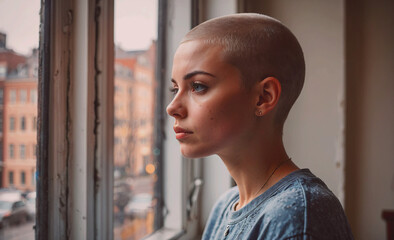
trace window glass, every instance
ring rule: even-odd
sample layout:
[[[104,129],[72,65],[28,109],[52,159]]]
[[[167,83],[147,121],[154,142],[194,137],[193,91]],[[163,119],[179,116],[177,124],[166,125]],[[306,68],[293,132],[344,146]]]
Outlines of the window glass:
[[[26,155],[26,148],[24,144],[21,144],[20,147],[20,156],[18,156],[22,159],[25,159]]]
[[[2,88],[0,88],[0,105],[4,104],[3,103],[3,95],[4,93]]]
[[[21,174],[21,184],[25,185],[26,181],[26,176],[24,171],[22,171]]]
[[[16,90],[10,90],[9,95],[10,93],[10,103],[16,103]]]
[[[4,112],[0,111],[0,133],[4,132],[3,131],[3,113]]]
[[[14,146],[15,145],[11,144],[9,146],[9,156],[11,159],[14,158]]]
[[[37,130],[37,118],[35,115],[33,118],[32,124],[32,128],[33,130]]]
[[[9,184],[12,185],[14,184],[14,173],[15,172],[11,171],[9,173]]]
[[[26,128],[26,121],[25,117],[21,117],[21,129],[23,132]]]
[[[10,131],[14,131],[15,129],[15,117],[10,117]]]
[[[23,89],[21,89],[19,93],[20,94],[19,99],[20,99],[20,103],[24,104],[25,102],[26,104],[27,96],[27,90]]]
[[[36,89],[32,89],[31,91],[30,89],[30,101],[31,103],[35,103],[36,105],[37,101],[37,91]]]
[[[114,239],[140,239],[155,231],[155,220],[163,216],[156,214],[158,198],[155,190],[160,178],[157,174],[156,169],[158,165],[157,152],[155,145],[155,118],[159,118],[154,114],[157,106],[155,94],[158,81],[155,76],[157,49],[157,38],[158,0],[139,1],[115,0],[115,49],[114,104],[115,108],[114,115],[115,122],[114,129]]]
[[[3,158],[3,143],[0,139],[0,163],[2,166]]]
[[[26,196],[34,196],[36,187],[33,175],[36,170],[36,156],[30,156],[30,146],[36,144],[36,131],[26,131],[31,123],[31,117],[37,116],[37,94],[38,44],[39,38],[40,6],[41,0],[1,0],[0,5],[0,114],[4,120],[3,134],[0,134],[0,140],[4,147],[4,153],[2,154],[0,196],[2,200],[9,202],[11,207],[16,201],[17,195],[22,204],[29,201]],[[34,240],[35,210],[34,204],[29,207],[29,218],[33,221],[24,221],[25,215],[12,216],[18,224],[11,224],[5,228],[0,228],[0,239],[19,239]]]

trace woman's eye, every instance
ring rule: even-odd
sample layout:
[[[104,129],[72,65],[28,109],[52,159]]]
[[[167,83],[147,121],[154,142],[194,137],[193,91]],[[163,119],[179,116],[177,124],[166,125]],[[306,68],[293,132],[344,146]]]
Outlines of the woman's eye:
[[[205,91],[207,88],[208,87],[202,84],[196,83],[192,83],[192,89],[193,91],[198,93],[199,92]]]
[[[176,87],[172,87],[169,89],[172,94],[175,95],[177,94],[178,90],[178,88]]]

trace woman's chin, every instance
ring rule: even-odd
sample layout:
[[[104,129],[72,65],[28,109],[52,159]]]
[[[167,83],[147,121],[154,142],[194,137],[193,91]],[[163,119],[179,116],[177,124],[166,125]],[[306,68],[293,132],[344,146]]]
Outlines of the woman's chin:
[[[180,150],[182,155],[186,158],[201,158],[206,157],[213,154],[207,153],[207,152],[195,149],[185,148],[184,149],[182,146]]]

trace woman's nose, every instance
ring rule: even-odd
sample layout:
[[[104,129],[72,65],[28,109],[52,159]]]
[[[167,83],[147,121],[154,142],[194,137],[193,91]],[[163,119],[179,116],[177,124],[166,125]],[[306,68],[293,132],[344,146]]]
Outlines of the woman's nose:
[[[182,118],[186,117],[187,113],[186,109],[183,102],[182,101],[179,96],[180,95],[178,95],[174,97],[174,98],[171,102],[167,107],[166,110],[169,115],[175,118]]]

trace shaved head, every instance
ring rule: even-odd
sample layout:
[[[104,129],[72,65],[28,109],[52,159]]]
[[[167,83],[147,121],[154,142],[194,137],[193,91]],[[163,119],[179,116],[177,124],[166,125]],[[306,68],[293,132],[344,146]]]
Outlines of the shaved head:
[[[235,14],[209,20],[195,27],[183,38],[182,43],[195,40],[203,41],[207,46],[212,45],[221,45],[223,48],[223,56],[226,62],[231,64],[240,70],[243,82],[246,88],[253,86],[256,82],[261,81],[268,77],[274,77],[278,79],[282,88],[282,92],[277,106],[276,117],[276,123],[283,125],[292,106],[298,97],[303,86],[305,74],[305,64],[302,50],[297,40],[290,30],[277,20],[267,16],[259,14]]]

